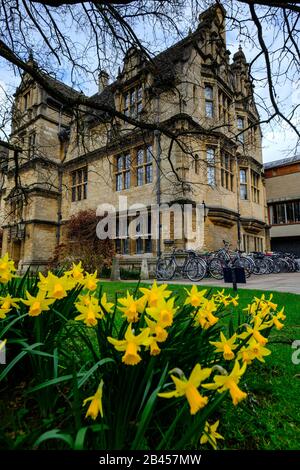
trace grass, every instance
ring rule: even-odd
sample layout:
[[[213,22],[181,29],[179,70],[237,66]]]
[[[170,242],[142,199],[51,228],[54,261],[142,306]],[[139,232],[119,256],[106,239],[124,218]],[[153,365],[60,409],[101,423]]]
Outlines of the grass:
[[[270,337],[268,345],[272,352],[271,356],[266,357],[266,364],[251,365],[247,373],[247,380],[246,385],[249,392],[248,400],[240,404],[237,408],[231,407],[222,410],[222,421],[220,429],[226,434],[226,449],[300,450],[300,417],[299,413],[300,393],[300,365],[293,364],[292,355],[295,350],[291,347],[294,340],[300,340],[300,296],[295,294],[274,292],[273,301],[280,306],[285,306],[286,318],[284,327],[281,331],[274,330]],[[127,289],[131,292],[135,291],[137,282],[104,282],[103,288],[110,300],[115,300],[116,295],[123,295]],[[239,307],[243,309],[254,296],[260,297],[263,293],[267,296],[272,292],[240,289],[239,293]],[[184,287],[189,288],[187,286],[169,284],[169,288],[183,300],[185,294]],[[229,293],[233,294],[232,289],[226,289]],[[211,288],[215,291],[221,288]]]

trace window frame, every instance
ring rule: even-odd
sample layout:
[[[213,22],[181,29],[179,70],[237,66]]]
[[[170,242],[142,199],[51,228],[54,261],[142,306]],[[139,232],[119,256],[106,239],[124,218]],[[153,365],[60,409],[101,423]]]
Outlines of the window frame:
[[[89,167],[85,166],[72,171],[71,174],[71,201],[74,202],[78,202],[87,199],[88,176],[88,168]]]
[[[260,202],[260,191],[259,187],[260,181],[260,174],[255,171],[256,170],[251,169],[251,173],[250,177],[251,181],[251,194],[252,202],[259,204]]]
[[[238,142],[239,142],[243,145],[245,142],[245,130],[244,132],[245,126],[245,117],[243,116],[238,115],[237,118],[237,128],[239,132],[242,131],[237,137]],[[243,123],[242,124],[242,126],[239,126],[239,122]]]
[[[144,88],[142,83],[138,83],[133,86],[129,88],[123,93],[122,98],[122,110],[125,115],[133,118],[137,118],[143,110],[144,102]]]
[[[136,186],[140,187],[144,185],[153,183],[153,156],[152,145],[150,144],[145,147],[139,147],[136,152]],[[139,160],[139,155],[142,155],[142,160]],[[151,175],[149,178],[149,174]]]
[[[234,160],[233,156],[228,152],[224,151],[222,152],[221,153],[221,159],[220,163],[221,169],[221,186],[229,191],[233,192],[234,190],[234,165],[233,167]],[[227,167],[226,161],[228,161],[229,159],[229,164]]]
[[[249,196],[248,187],[248,168],[239,167],[239,196],[241,200],[249,200],[248,194]],[[245,187],[245,191],[246,197],[242,197],[242,193],[241,189]],[[242,181],[241,177],[241,173],[244,172],[245,174],[245,181]]]
[[[130,189],[131,185],[131,165],[132,159],[130,151],[124,153],[116,155],[116,163],[115,168],[116,168],[114,180],[115,182],[115,190],[118,192]],[[121,164],[118,163],[121,162]]]
[[[216,186],[216,170],[215,166],[216,158],[216,148],[208,145],[206,148],[206,152],[207,172],[207,184],[212,188]],[[210,151],[212,151],[212,154],[210,154]]]
[[[204,89],[205,109],[205,117],[211,119],[214,117],[214,87],[213,85],[209,83],[205,83],[204,85]],[[211,93],[208,97],[207,92],[208,90],[212,92]],[[211,109],[211,113],[207,113],[208,108],[209,109]],[[209,108],[206,107],[209,106]]]

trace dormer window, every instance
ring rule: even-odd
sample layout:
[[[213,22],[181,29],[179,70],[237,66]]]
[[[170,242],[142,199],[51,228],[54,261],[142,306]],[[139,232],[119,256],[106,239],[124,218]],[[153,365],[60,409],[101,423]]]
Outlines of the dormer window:
[[[123,95],[123,111],[126,116],[129,116],[134,118],[138,117],[142,110],[143,106],[143,90],[141,85],[138,85],[133,88],[132,88],[125,93]]]

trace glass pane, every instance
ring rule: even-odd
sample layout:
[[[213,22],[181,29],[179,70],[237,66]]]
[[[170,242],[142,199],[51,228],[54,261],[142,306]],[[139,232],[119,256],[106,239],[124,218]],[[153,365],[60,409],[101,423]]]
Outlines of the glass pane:
[[[208,167],[207,172],[207,181],[209,185],[214,186],[215,184],[215,168],[213,167]]]
[[[209,101],[206,101],[205,104],[205,111],[206,117],[208,117],[212,118],[213,116],[213,103]]]
[[[142,99],[142,87],[139,87],[137,91],[137,97],[138,101],[141,101]]]
[[[124,184],[124,189],[128,189],[130,186],[130,171],[126,171],[125,173]]]
[[[79,202],[82,198],[82,186],[80,185],[81,186],[77,186],[77,199]]]
[[[143,108],[141,100],[140,102],[138,102],[137,108],[137,112],[140,113],[141,113],[141,112]]]
[[[143,167],[139,167],[137,170],[137,185],[139,186],[143,185],[144,181],[144,169]]]
[[[117,167],[118,171],[121,171],[123,168],[123,156],[119,156],[117,159]]]
[[[135,90],[131,90],[130,95],[130,105],[132,106],[134,103],[136,99],[136,95]]]
[[[210,163],[214,163],[215,157],[215,150],[212,148],[207,148],[206,155],[207,153],[207,162]]]
[[[286,211],[287,219],[287,223],[293,223],[294,221],[294,216],[293,203],[286,203]]]
[[[83,179],[86,183],[87,179],[87,177],[88,171],[87,173],[87,169],[86,167],[83,171]]]
[[[285,209],[284,204],[278,204],[276,205],[277,219],[277,223],[282,224],[282,223],[286,223],[285,213]]]
[[[83,199],[86,199],[87,197],[87,183],[84,183],[83,186]]]
[[[75,186],[76,184],[76,172],[73,172],[72,175],[72,185]]]
[[[145,253],[151,253],[152,251],[152,241],[150,236],[149,238],[145,239]]]
[[[148,146],[146,150],[146,161],[148,162],[152,162],[152,146]]]
[[[239,130],[240,128],[240,130],[244,128],[244,119],[240,117],[238,117],[237,120],[237,126]]]
[[[213,88],[211,86],[207,85],[206,87],[205,85],[205,99],[210,100],[214,99],[213,98]]]
[[[143,149],[139,149],[137,153],[137,164],[140,165],[144,163],[144,151]]]
[[[246,170],[242,169],[240,171],[240,182],[242,183],[246,183],[247,181],[247,175]]]
[[[295,201],[294,204],[294,210],[295,222],[300,222],[300,201]]]
[[[125,254],[129,254],[129,239],[124,239],[123,242],[123,253]]]
[[[77,182],[79,185],[82,181],[82,170],[78,170],[77,173]]]
[[[125,157],[125,169],[130,169],[130,163],[131,161],[130,154],[127,154]]]
[[[76,187],[73,187],[72,190],[72,202],[76,201]]]
[[[146,166],[146,183],[151,183],[152,181],[152,164]]]
[[[117,174],[116,177],[116,190],[118,191],[122,190],[122,174]]]
[[[241,184],[240,189],[240,196],[242,200],[246,200],[247,198],[247,186],[245,184]]]
[[[139,254],[143,253],[143,240],[140,238],[139,237],[136,241],[136,253]]]

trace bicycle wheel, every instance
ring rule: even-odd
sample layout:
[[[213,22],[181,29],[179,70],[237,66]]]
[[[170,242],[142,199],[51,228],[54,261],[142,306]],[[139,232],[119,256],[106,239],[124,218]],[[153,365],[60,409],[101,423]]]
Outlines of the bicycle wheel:
[[[267,274],[269,266],[267,262],[264,258],[257,258],[259,259],[255,259],[255,268],[253,272],[254,274],[259,275]]]
[[[207,268],[211,276],[219,280],[223,279],[224,274],[223,273],[223,269],[225,266],[224,262],[220,259],[216,258],[213,258],[208,264]]]
[[[172,279],[175,273],[176,269],[176,264],[173,258],[164,258],[166,259],[162,259],[158,260],[156,268],[156,275],[157,279],[161,279],[168,280]]]
[[[196,259],[191,259],[187,262],[185,270],[187,276],[191,281],[195,282],[199,281],[204,278],[204,277],[206,273],[206,263],[201,259]]]
[[[234,267],[240,267],[244,268],[246,278],[249,278],[252,272],[252,264],[249,260],[249,259],[245,257],[243,257],[236,259],[234,262]]]

